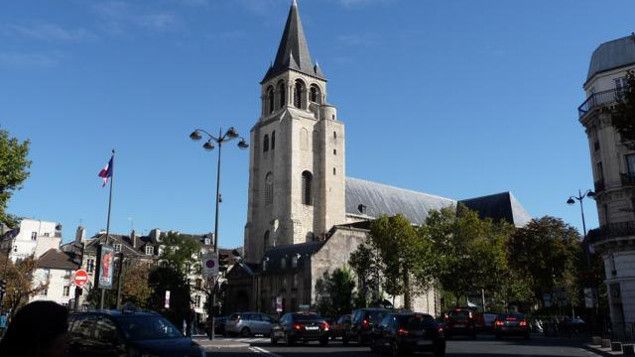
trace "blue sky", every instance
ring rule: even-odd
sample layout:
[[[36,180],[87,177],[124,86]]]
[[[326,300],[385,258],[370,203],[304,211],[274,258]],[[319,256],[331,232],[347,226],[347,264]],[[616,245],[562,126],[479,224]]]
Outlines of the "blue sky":
[[[65,240],[71,239],[80,221],[91,234],[106,226],[107,192],[96,175],[108,160],[111,148],[117,149],[112,224],[113,232],[146,232],[153,227],[196,233],[212,231],[216,156],[188,139],[188,134],[197,127],[213,130],[234,125],[245,136],[259,116],[259,82],[275,54],[288,10],[290,0],[4,1],[0,4],[0,126],[21,139],[31,139],[32,175],[8,205],[10,213],[63,223]],[[632,19],[635,3],[631,0],[601,2],[581,0],[508,1],[300,0],[300,9],[311,52],[329,78],[329,101],[336,105],[347,130],[347,175],[457,199],[511,190],[533,216],[555,215],[580,228],[579,207],[566,206],[565,200],[579,188],[591,188],[592,179],[586,138],[575,111],[584,98],[582,87],[591,53],[602,42],[627,35],[635,30]],[[248,153],[229,146],[224,152],[220,241],[223,246],[242,245],[247,203]],[[586,204],[589,227],[597,226],[597,214],[592,200]]]

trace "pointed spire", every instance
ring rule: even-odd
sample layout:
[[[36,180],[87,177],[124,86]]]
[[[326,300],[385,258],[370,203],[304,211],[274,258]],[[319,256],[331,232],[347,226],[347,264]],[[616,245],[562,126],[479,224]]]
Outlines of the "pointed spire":
[[[324,79],[323,73],[316,73],[308,47],[300,17],[298,8],[297,1],[293,0],[290,9],[286,24],[273,66],[264,77],[263,82],[287,70],[292,69],[319,78]]]

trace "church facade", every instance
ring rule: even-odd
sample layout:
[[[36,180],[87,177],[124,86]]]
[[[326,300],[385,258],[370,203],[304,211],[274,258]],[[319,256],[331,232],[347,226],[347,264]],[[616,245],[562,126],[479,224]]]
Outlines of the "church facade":
[[[454,206],[460,201],[485,217],[504,219],[518,226],[526,224],[531,218],[514,197],[508,192],[461,201],[398,188],[365,180],[346,177],[345,156],[345,123],[338,117],[336,107],[328,103],[326,77],[319,66],[312,60],[300,18],[297,3],[293,0],[275,60],[261,81],[261,115],[251,130],[248,205],[244,242],[244,261],[229,269],[224,312],[254,310],[272,313],[282,305],[283,311],[292,311],[315,302],[315,283],[325,273],[346,265],[350,255],[368,236],[369,222],[382,215],[404,214],[414,224],[423,224],[429,211]],[[440,313],[439,295],[432,289],[412,299],[416,311]],[[399,307],[403,302],[397,297],[394,304]]]

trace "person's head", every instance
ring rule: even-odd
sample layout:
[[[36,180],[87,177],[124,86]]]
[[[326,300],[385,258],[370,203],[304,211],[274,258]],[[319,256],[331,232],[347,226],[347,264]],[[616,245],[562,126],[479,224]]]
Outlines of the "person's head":
[[[11,321],[4,337],[0,342],[0,355],[5,356],[46,357],[51,357],[64,356],[66,352],[66,334],[68,326],[68,310],[64,307],[56,303],[49,301],[37,301],[26,305],[18,311]]]

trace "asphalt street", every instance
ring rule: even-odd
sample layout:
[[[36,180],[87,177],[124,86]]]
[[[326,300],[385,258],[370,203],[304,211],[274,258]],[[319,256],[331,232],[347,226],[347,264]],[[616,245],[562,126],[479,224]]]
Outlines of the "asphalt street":
[[[447,348],[447,357],[453,357],[466,356],[483,357],[487,356],[506,357],[543,356],[541,357],[561,356],[582,357],[599,356],[582,348],[582,343],[576,340],[549,338],[538,336],[534,337],[530,340],[516,339],[495,340],[492,336],[482,335],[476,340],[463,340],[459,339],[448,341]],[[209,349],[208,356],[258,356],[287,357],[296,356],[300,357],[329,356],[335,357],[376,356],[366,347],[361,347],[354,345],[344,346],[338,341],[334,341],[323,347],[316,343],[302,344],[291,347],[281,345],[271,346],[267,340],[255,338],[246,340],[234,339],[235,344],[229,344],[227,348]]]

